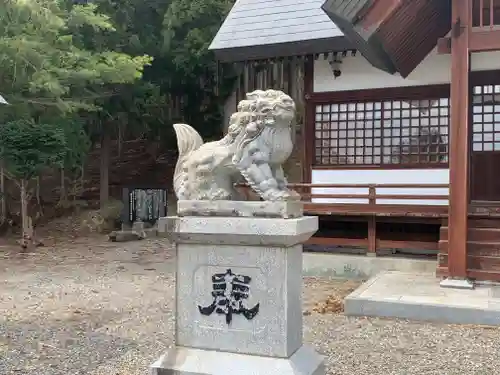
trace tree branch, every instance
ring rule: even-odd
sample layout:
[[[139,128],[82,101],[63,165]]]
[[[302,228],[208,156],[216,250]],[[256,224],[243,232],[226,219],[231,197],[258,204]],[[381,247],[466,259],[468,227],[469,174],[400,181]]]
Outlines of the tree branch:
[[[21,188],[21,184],[19,182],[17,178],[16,178],[9,172],[5,169],[4,170],[4,176],[8,179],[14,182],[17,186],[17,187]]]

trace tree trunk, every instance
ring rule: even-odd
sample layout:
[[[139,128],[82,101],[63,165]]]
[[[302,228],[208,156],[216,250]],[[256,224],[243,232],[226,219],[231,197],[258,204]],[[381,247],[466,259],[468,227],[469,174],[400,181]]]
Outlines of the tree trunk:
[[[0,225],[4,223],[7,218],[6,198],[5,193],[5,179],[3,161],[0,161],[0,211],[1,209],[0,218]]]
[[[85,162],[82,162],[81,169],[81,173],[80,180],[76,179],[74,181],[73,187],[74,185],[73,201],[76,201],[77,196],[80,197],[83,193],[85,189]]]
[[[100,207],[103,209],[109,200],[109,166],[110,158],[111,138],[108,132],[104,131],[101,140],[101,154],[100,177]]]
[[[118,143],[117,147],[118,151],[118,156],[121,156],[122,148],[122,130],[123,126],[121,124],[118,128]]]
[[[60,171],[60,203],[67,202],[68,199],[66,186],[65,179],[65,170],[63,166]]]
[[[28,195],[26,190],[27,188],[27,181],[21,179],[21,207],[22,229],[22,234],[21,245],[24,249],[31,250],[33,243],[33,230],[32,223],[31,219],[28,214]]]

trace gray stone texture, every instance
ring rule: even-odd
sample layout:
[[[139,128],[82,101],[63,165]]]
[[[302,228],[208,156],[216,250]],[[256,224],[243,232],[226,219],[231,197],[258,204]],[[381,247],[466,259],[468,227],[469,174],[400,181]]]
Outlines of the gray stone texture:
[[[388,271],[398,271],[410,273],[423,273],[432,274],[436,269],[436,260],[391,257],[387,256],[381,257],[371,257],[359,255],[338,254],[334,254],[324,251],[320,248],[321,252],[307,252],[303,254],[303,272],[304,276],[335,278],[358,279],[366,280],[377,275],[381,272]]]
[[[245,355],[232,353],[177,347],[172,349],[151,366],[152,375],[325,375],[325,369],[323,358],[308,346],[303,346],[289,358],[277,358]]]
[[[302,286],[302,242],[308,239],[318,228],[318,217],[280,218],[231,217],[169,217],[159,221],[159,232],[166,231],[168,237],[176,243],[176,304],[175,347],[151,366],[154,375],[180,374],[199,375],[205,374],[278,375],[323,375],[325,371],[322,358],[313,350],[303,345],[303,322],[301,292]],[[214,303],[212,275],[225,273],[229,268],[233,274],[249,276],[248,297],[243,300],[244,308],[251,309],[259,303],[259,312],[250,318],[235,313],[230,321],[226,321],[226,316],[215,311],[207,315],[199,310]],[[248,212],[261,212],[265,209],[259,203],[251,205],[246,202],[236,202]],[[283,212],[283,205],[268,206],[267,212]]]
[[[242,178],[254,192],[265,201],[300,201],[301,195],[288,188],[283,166],[293,151],[292,125],[296,119],[296,104],[290,96],[279,90],[268,89],[266,90],[255,90],[246,94],[245,99],[240,101],[235,112],[230,118],[228,131],[222,139],[205,143],[196,129],[187,124],[178,123],[173,125],[176,134],[179,152],[173,178],[173,186],[178,200],[207,200],[211,201],[228,200],[241,200],[241,193],[234,186],[234,182]],[[218,216],[224,212],[212,212]]]
[[[302,323],[301,284],[302,250],[301,244],[290,247],[282,247],[214,245],[179,244],[177,250],[177,286],[176,343],[180,346],[277,357],[289,357],[302,345]],[[209,316],[202,315],[198,310],[198,306],[208,306],[213,302],[211,276],[216,273],[222,273],[231,268],[233,273],[251,277],[249,298],[244,302],[248,309],[260,303],[260,311],[251,321],[240,315],[234,315],[230,327],[225,320],[225,316],[214,313]]]
[[[287,247],[302,243],[310,238],[312,234],[316,232],[318,225],[317,217],[305,217],[289,219],[260,218],[258,219],[242,217],[168,217],[159,219],[158,226],[159,233],[164,233],[172,241],[178,243],[224,245],[249,245],[272,246],[282,246]]]
[[[298,201],[229,201],[225,200],[209,201],[202,201],[198,200],[194,201],[178,201],[178,216],[182,217],[189,216],[202,216],[241,217],[266,218],[295,218],[303,216],[303,203]]]

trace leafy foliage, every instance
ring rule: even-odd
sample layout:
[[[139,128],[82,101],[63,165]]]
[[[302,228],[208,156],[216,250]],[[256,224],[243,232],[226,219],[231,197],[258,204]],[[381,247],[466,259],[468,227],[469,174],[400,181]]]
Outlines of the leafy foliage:
[[[60,128],[63,132],[66,145],[65,153],[62,167],[64,167],[68,172],[80,171],[83,163],[90,149],[91,144],[88,136],[84,129],[84,124],[81,120],[77,120],[73,118],[62,118],[54,125]]]
[[[34,177],[39,176],[45,167],[62,167],[67,153],[67,146],[64,133],[60,127],[54,124],[36,124],[32,121],[28,120],[19,120],[6,123],[0,126],[0,158],[4,162],[4,166],[13,179],[28,181]]]
[[[182,120],[195,126],[204,137],[210,138],[220,135],[221,127],[223,120],[223,105],[234,88],[235,76],[231,69],[224,69],[220,75],[213,52],[207,49],[235,0],[171,0],[165,14],[163,21],[163,55],[172,62],[172,67],[176,74],[171,76],[169,84],[171,91],[177,94],[187,93],[187,99],[184,103],[183,112],[185,116]]]
[[[181,77],[197,78],[200,74],[215,69],[215,61],[212,52],[207,49],[235,0],[171,0],[165,14],[163,22],[163,48],[165,53],[171,57],[176,68],[182,73]]]
[[[133,57],[126,54],[109,50],[98,52],[86,49],[79,43],[79,35],[88,29],[111,33],[115,30],[108,16],[98,13],[96,4],[68,6],[57,0],[37,0],[33,1],[15,0],[0,0],[0,28],[2,32],[0,40],[0,84],[3,96],[13,105],[2,111],[4,120],[15,119],[20,117],[40,119],[82,109],[95,109],[95,99],[114,93],[101,90],[106,83],[128,83],[141,78],[143,67],[151,63],[151,58],[146,55]]]
[[[204,137],[211,137],[220,133],[222,122],[222,108],[234,85],[234,76],[229,69],[225,69],[226,75],[217,79],[217,64],[212,52],[207,49],[234,0],[153,0],[148,2],[133,0],[118,3],[114,0],[94,0],[98,12],[109,15],[110,21],[114,26],[115,32],[99,29],[87,29],[79,35],[79,44],[88,49],[98,51],[113,50],[132,55],[146,54],[155,58],[144,70],[143,80],[128,84],[114,85],[110,90],[118,94],[99,100],[99,106],[105,110],[92,116],[90,131],[95,138],[105,130],[117,135],[118,129],[122,135],[160,137],[168,144],[174,146],[175,141],[171,127],[173,122],[187,122],[198,128]]]
[[[0,156],[15,176],[34,177],[41,173],[40,166],[63,167],[66,172],[81,164],[89,148],[88,134],[94,139],[104,134],[126,138],[141,136],[160,138],[173,148],[174,140],[171,123],[181,121],[189,123],[196,127],[205,138],[217,135],[221,130],[223,104],[233,88],[234,76],[230,69],[224,69],[222,76],[218,76],[219,71],[214,57],[208,47],[234,0],[152,0],[147,2],[136,0],[93,0],[90,4],[85,1],[65,0],[0,0],[0,92],[11,105],[0,107],[0,126],[2,130],[0,144],[6,145]],[[36,134],[48,143],[36,142]],[[23,156],[15,148],[19,150],[32,150]],[[55,143],[57,138],[59,147],[46,147]],[[19,135],[23,131],[28,132],[25,139]],[[17,140],[7,145],[7,138]],[[16,136],[15,123],[19,128]]]

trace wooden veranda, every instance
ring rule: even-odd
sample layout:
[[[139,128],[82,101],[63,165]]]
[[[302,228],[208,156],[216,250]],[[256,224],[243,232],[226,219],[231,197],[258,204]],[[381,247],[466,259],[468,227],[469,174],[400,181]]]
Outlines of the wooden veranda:
[[[451,137],[450,160],[450,204],[447,234],[448,240],[442,247],[442,255],[438,271],[443,274],[456,278],[500,279],[498,235],[500,224],[495,213],[487,212],[483,219],[481,212],[477,212],[476,207],[482,205],[491,207],[497,200],[498,194],[489,197],[491,201],[477,202],[477,184],[493,184],[496,176],[493,168],[485,175],[478,173],[470,173],[474,170],[483,168],[483,163],[491,163],[499,160],[495,148],[473,147],[472,130],[473,117],[471,112],[473,91],[470,79],[470,71],[471,53],[500,50],[500,31],[496,25],[500,25],[500,0],[452,0],[451,30],[450,37],[442,38],[438,43],[440,53],[451,53]],[[493,84],[492,103],[496,103],[495,96],[496,92]],[[478,274],[477,266],[482,270]]]
[[[399,72],[405,78],[436,45],[439,54],[451,54],[451,83],[449,87],[450,114],[449,171],[449,207],[411,206],[411,214],[431,218],[440,217],[442,221],[439,238],[439,255],[438,274],[455,278],[471,278],[487,280],[500,280],[500,180],[497,166],[500,162],[500,129],[500,71],[471,73],[471,53],[500,50],[500,0],[419,0],[404,2],[395,0],[381,1],[371,1],[361,0],[352,2],[327,0],[322,7],[363,54],[375,66],[391,73]],[[364,208],[350,207],[350,212],[365,211],[370,218],[391,215],[408,216],[399,212],[399,208],[374,205],[377,187],[370,187],[370,201]],[[308,207],[314,212],[345,213],[346,207],[320,207],[314,205]],[[377,249],[377,238],[369,219],[367,243],[372,252]],[[311,159],[311,149],[306,152]]]
[[[438,256],[437,274],[445,277],[500,281],[500,174],[497,167],[500,163],[500,70],[471,71],[471,54],[490,51],[500,51],[500,0],[326,0],[322,8],[349,41],[343,39],[325,46],[315,40],[307,41],[308,49],[298,42],[283,43],[280,48],[266,45],[265,55],[260,48],[223,48],[225,60],[237,63],[241,71],[234,106],[243,93],[262,87],[275,87],[289,92],[298,104],[299,115],[295,141],[299,149],[294,152],[293,164],[299,166],[291,180],[303,182],[292,186],[301,193],[306,212],[320,217],[320,229],[309,243],[324,246],[365,248],[359,253],[383,255],[386,249],[423,249]],[[376,68],[406,78],[433,50],[450,56],[449,75],[435,84],[405,85],[389,88],[351,89],[314,91],[315,61],[358,52]],[[326,184],[312,183],[314,172],[332,171],[331,176],[339,176],[338,171],[348,170],[352,172],[393,171],[397,169],[425,173],[440,169],[448,178],[445,183],[433,184],[431,180],[415,183],[342,184],[342,179],[324,177]],[[397,135],[374,134],[374,114],[391,123],[398,123]],[[403,107],[427,102],[438,115],[402,115]],[[363,132],[362,136],[340,135],[344,123],[341,116],[352,116],[356,121],[354,133]],[[427,133],[418,135],[417,143],[402,147],[402,133],[423,128]],[[350,154],[345,143],[362,141],[363,152]],[[385,139],[399,145],[398,157],[383,148]],[[384,119],[385,112],[399,111],[399,115]],[[433,140],[432,122],[441,133]]]

